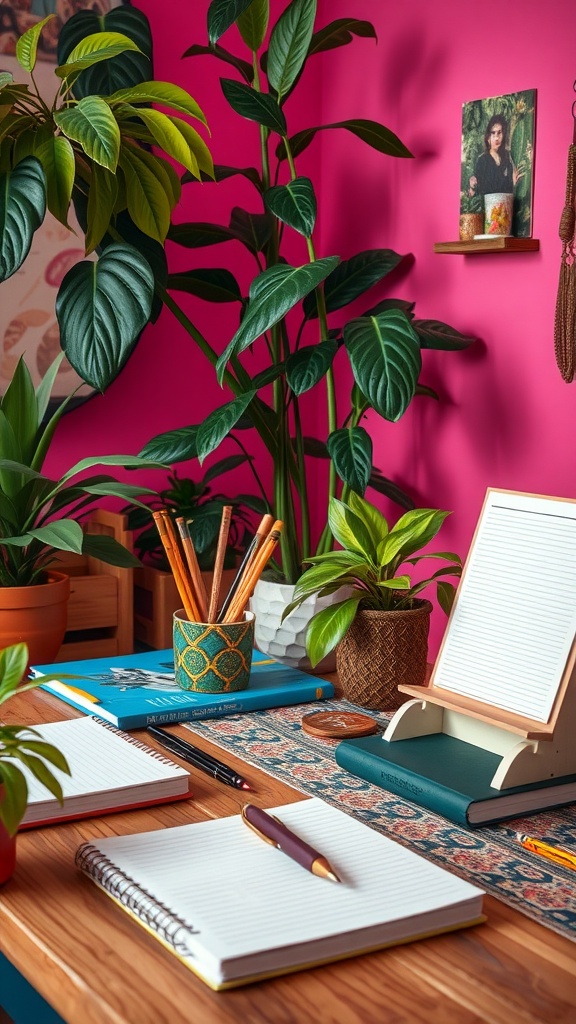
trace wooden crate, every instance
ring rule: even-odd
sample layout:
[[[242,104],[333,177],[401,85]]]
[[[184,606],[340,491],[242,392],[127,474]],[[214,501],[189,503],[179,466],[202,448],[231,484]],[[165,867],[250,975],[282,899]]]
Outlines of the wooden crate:
[[[172,625],[174,611],[178,610],[182,605],[172,574],[149,566],[134,569],[134,636],[135,640],[155,649],[171,648],[173,643]],[[220,594],[222,599],[227,592],[237,572],[236,568],[223,570]],[[211,589],[213,574],[205,571],[203,575],[208,595]]]
[[[69,575],[71,584],[66,635],[55,661],[59,662],[101,657],[110,657],[133,652],[134,636],[133,621],[133,570],[110,565],[92,557],[64,553],[52,567]],[[127,515],[97,509],[86,524],[86,532],[110,535],[132,551],[132,533],[127,528]]]

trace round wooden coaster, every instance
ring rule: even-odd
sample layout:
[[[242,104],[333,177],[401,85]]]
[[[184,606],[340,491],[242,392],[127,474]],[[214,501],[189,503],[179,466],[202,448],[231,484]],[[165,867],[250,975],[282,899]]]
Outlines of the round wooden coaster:
[[[344,738],[352,738],[371,734],[379,730],[379,724],[369,716],[357,712],[321,711],[304,716],[301,723],[303,730],[310,734],[323,737]]]

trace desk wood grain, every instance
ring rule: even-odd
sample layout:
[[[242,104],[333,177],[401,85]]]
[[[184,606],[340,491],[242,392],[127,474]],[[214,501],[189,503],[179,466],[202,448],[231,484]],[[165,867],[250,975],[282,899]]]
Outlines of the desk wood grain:
[[[306,1024],[313,1019],[321,1024],[512,1024],[573,1024],[576,1019],[576,946],[490,897],[486,898],[487,923],[481,926],[222,993],[213,993],[150,935],[130,919],[73,866],[77,845],[91,838],[153,829],[237,813],[242,799],[235,791],[192,770],[194,797],[189,801],[84,820],[25,832],[18,838],[18,867],[13,880],[0,891],[0,950],[69,1024],[233,1024]],[[76,712],[45,692],[25,693],[10,704],[10,721],[42,722],[77,716]],[[227,754],[227,759],[256,785],[253,801],[264,806],[301,799],[302,795]],[[199,736],[193,741],[217,754],[218,750]]]

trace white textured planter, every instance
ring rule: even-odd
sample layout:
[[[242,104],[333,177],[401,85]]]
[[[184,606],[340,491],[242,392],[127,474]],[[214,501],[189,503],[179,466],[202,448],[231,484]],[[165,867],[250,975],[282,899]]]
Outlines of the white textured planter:
[[[281,619],[283,611],[293,598],[294,586],[260,579],[257,584],[249,606],[255,615],[255,646],[262,652],[290,666],[320,675],[324,673],[334,671],[336,667],[336,657],[334,651],[320,662],[316,667],[312,668],[306,652],[306,634],[308,623],[315,613],[345,598],[348,588],[343,588],[329,596],[321,598],[314,596],[308,598],[282,622]]]

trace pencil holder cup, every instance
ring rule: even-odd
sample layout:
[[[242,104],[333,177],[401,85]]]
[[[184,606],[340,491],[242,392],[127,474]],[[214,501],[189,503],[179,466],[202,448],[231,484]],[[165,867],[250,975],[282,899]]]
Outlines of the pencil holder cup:
[[[243,622],[212,624],[192,622],[187,619],[184,610],[180,609],[173,615],[173,638],[176,684],[185,690],[207,693],[219,693],[239,691],[248,687],[254,643],[254,614],[246,611]]]

